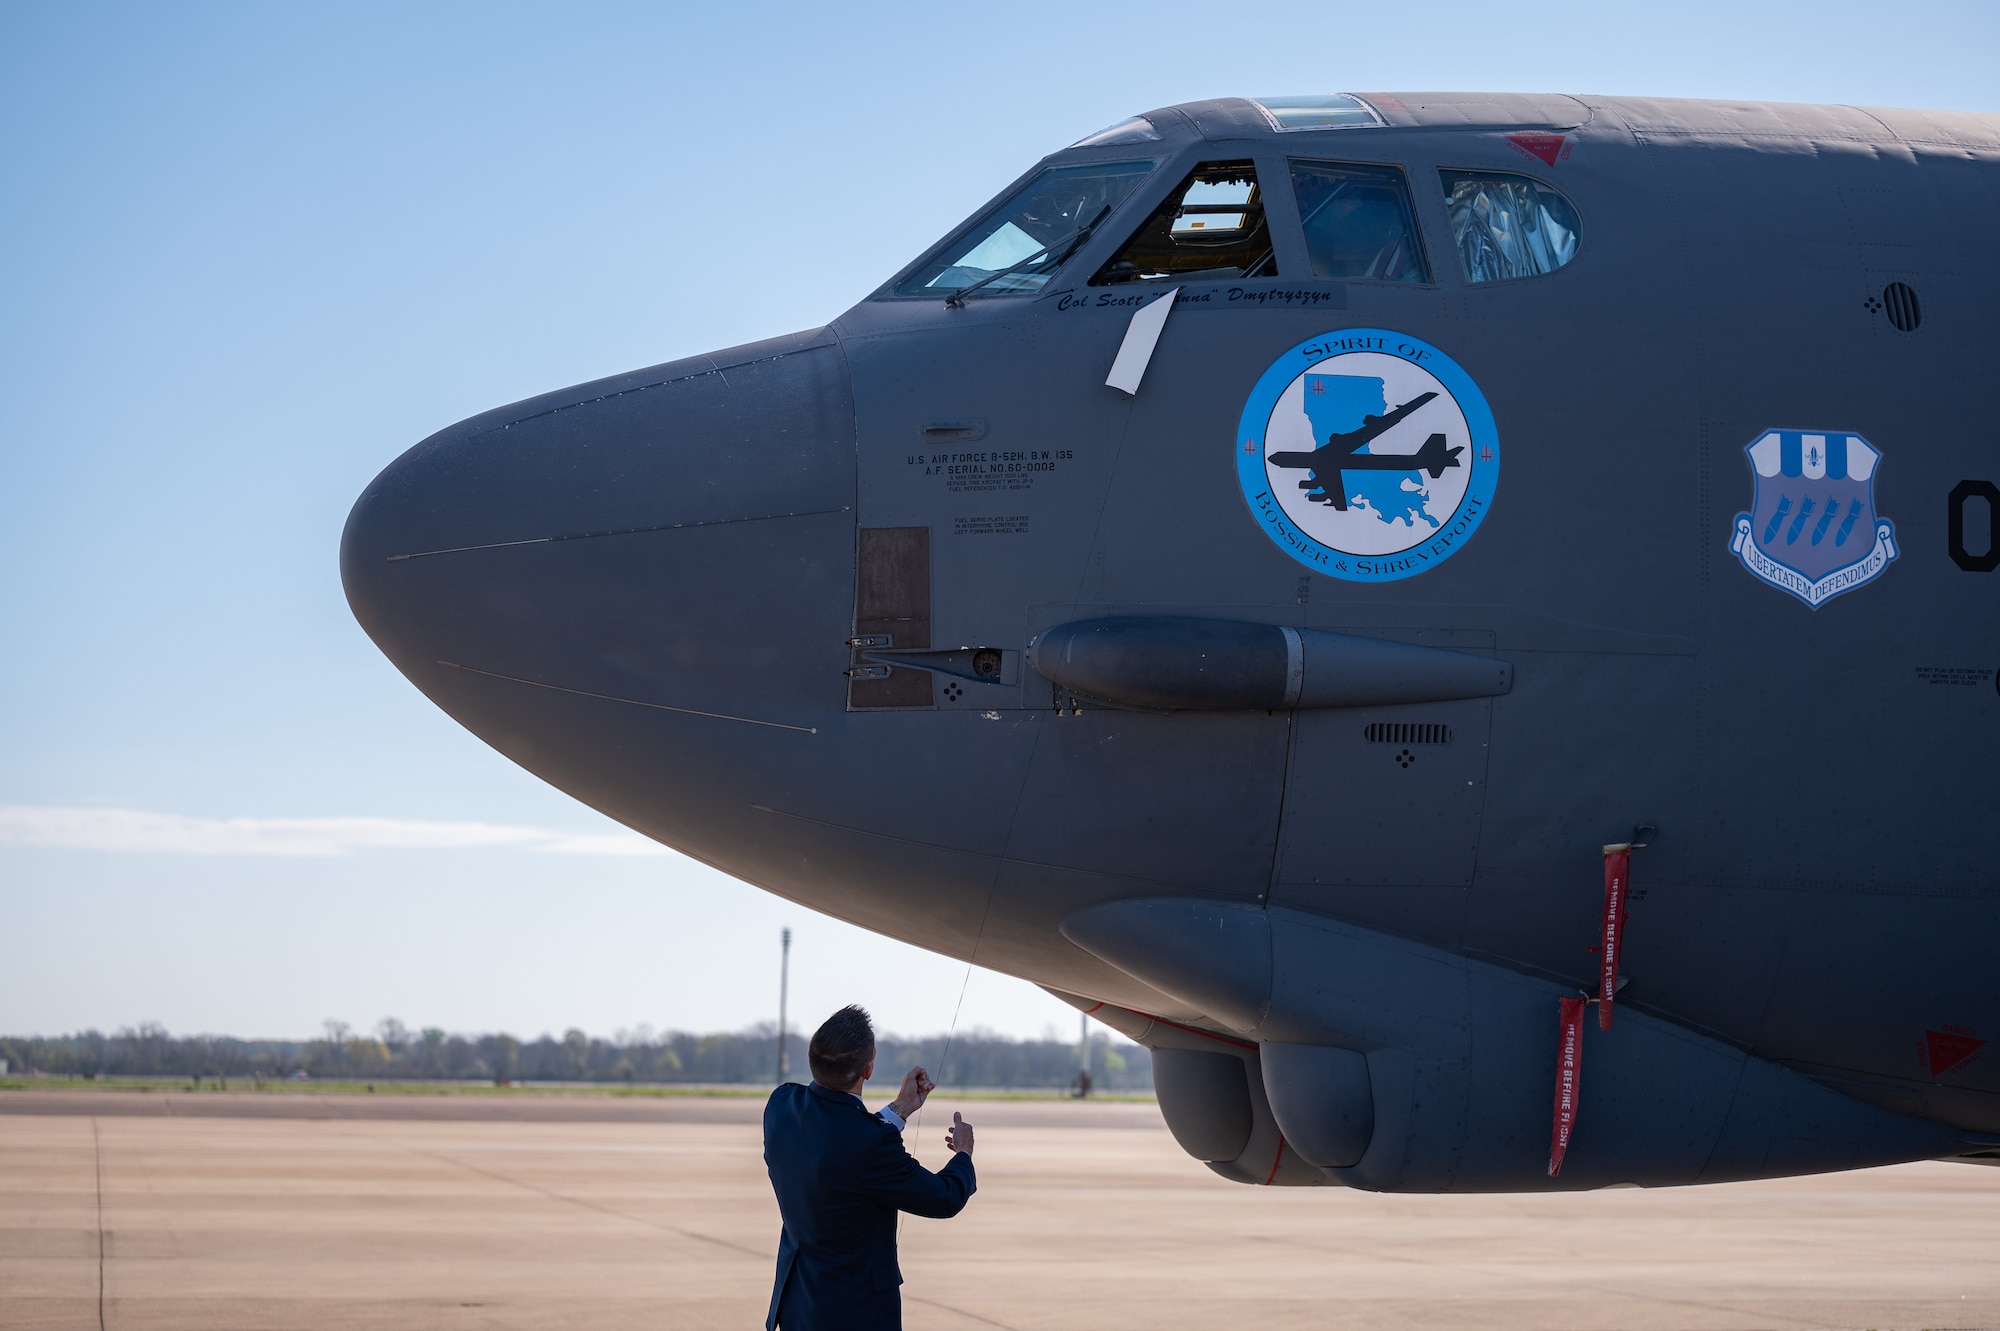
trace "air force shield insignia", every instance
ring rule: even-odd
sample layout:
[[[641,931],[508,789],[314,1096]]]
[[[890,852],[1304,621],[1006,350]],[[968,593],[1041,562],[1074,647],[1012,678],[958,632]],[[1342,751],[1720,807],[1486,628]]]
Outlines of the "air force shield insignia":
[[[1751,574],[1787,592],[1814,608],[1877,577],[1898,555],[1892,523],[1879,515],[1874,505],[1873,482],[1882,454],[1860,435],[1849,432],[1770,429],[1745,446],[1755,485],[1752,512],[1735,515],[1730,548]]]

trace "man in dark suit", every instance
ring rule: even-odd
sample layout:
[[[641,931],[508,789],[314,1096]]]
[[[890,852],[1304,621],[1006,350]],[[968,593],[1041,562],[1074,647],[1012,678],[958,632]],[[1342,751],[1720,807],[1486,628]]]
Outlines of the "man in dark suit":
[[[905,1122],[935,1088],[921,1066],[909,1071],[894,1102],[877,1113],[867,1111],[860,1092],[873,1073],[876,1040],[866,1011],[851,1005],[835,1013],[813,1036],[808,1049],[813,1083],[779,1085],[765,1110],[765,1158],[783,1222],[767,1331],[875,1331],[900,1328],[900,1272],[896,1252],[898,1211],[935,1218],[956,1216],[977,1186],[972,1164],[973,1130],[956,1112],[945,1142],[955,1154],[945,1167],[934,1174],[910,1156],[901,1139]]]

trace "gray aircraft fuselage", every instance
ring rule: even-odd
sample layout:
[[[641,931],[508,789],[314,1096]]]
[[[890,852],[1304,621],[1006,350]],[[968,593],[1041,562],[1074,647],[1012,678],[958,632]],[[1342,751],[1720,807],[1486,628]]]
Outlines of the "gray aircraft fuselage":
[[[1376,123],[1293,129],[1255,102],[1226,99],[1149,112],[1140,131],[1056,153],[995,200],[998,208],[1054,168],[1105,169],[1115,206],[1014,216],[1028,238],[957,256],[985,212],[828,327],[545,394],[444,428],[388,466],[354,506],[340,556],[349,601],[366,632],[427,697],[511,760],[614,819],[747,882],[866,928],[1038,983],[1154,1049],[1163,1114],[1189,1152],[1235,1180],[1436,1192],[1673,1184],[2000,1153],[2000,879],[1986,835],[2000,785],[1999,442],[1992,414],[2000,118],[1951,113],[1521,95],[1362,95]],[[1605,846],[1641,829],[1613,1028],[1584,1023],[1577,1127],[1559,1177],[1548,1171],[1560,996],[1597,996]],[[1137,313],[1175,291],[1135,393],[1105,383]],[[1542,272],[1475,282],[1474,237],[1520,255],[1550,236],[1569,247]],[[1172,256],[1216,241],[1215,225],[1244,235],[1234,266]],[[1404,233],[1359,257],[1360,233],[1401,206]]]

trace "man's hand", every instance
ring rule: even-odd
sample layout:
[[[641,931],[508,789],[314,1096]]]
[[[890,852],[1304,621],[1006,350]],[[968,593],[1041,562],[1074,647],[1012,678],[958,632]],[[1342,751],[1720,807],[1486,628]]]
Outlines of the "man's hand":
[[[947,1146],[955,1153],[962,1152],[969,1156],[973,1154],[974,1135],[973,1126],[963,1121],[961,1113],[954,1112],[952,1126],[947,1132],[945,1139]]]
[[[903,1079],[899,1093],[891,1106],[899,1117],[907,1121],[925,1102],[928,1096],[936,1087],[924,1069],[920,1066],[911,1069]]]

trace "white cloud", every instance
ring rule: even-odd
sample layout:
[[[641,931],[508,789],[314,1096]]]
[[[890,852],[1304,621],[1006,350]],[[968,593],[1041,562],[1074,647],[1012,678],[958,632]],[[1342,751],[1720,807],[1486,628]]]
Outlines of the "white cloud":
[[[666,848],[631,831],[577,834],[539,828],[481,823],[362,817],[292,818],[201,818],[131,809],[18,805],[0,805],[0,845],[123,852],[326,857],[367,850],[447,849],[509,847],[554,854],[633,856],[672,854]]]

